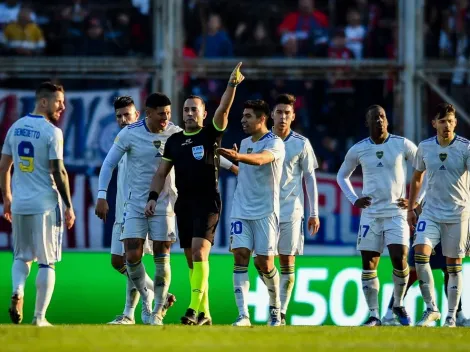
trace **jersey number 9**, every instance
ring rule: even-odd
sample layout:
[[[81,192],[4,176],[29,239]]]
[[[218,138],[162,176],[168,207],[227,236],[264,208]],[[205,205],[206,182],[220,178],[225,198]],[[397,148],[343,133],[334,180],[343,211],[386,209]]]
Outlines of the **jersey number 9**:
[[[19,168],[22,172],[26,172],[30,173],[34,171],[34,147],[32,143],[28,141],[23,141],[19,143],[18,148],[18,154],[21,161],[19,163]]]

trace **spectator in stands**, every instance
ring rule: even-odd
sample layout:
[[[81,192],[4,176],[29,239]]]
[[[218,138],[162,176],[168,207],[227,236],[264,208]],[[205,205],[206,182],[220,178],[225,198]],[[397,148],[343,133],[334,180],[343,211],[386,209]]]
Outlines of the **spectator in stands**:
[[[208,58],[223,57],[229,57],[233,56],[233,49],[232,42],[227,33],[223,28],[222,24],[222,20],[219,14],[213,13],[209,15],[207,27],[207,32],[199,37],[196,41],[195,49],[199,56]]]
[[[278,30],[281,37],[281,45],[297,46],[298,50],[297,52],[298,56],[308,56],[306,55],[323,56],[322,52],[328,40],[327,34],[328,22],[328,17],[323,13],[315,9],[315,4],[314,0],[299,0],[298,5],[298,11],[287,14],[283,21],[279,26]],[[298,42],[295,44],[291,43],[294,41]]]
[[[105,56],[110,54],[109,43],[105,39],[104,34],[104,30],[101,19],[95,16],[91,16],[87,21],[86,37],[82,38],[81,45],[76,48],[77,52],[76,53],[77,55],[92,56]]]
[[[18,14],[18,20],[7,25],[4,29],[0,40],[8,54],[28,56],[41,54],[45,47],[45,42],[43,33],[40,27],[31,20],[32,10],[27,7],[21,7],[21,8]]]
[[[239,40],[237,44],[237,55],[249,57],[269,57],[275,55],[276,51],[276,46],[270,35],[269,31],[267,27],[266,23],[260,20],[255,25],[253,28],[248,30],[249,34],[247,40]]]
[[[351,9],[348,11],[347,20],[348,24],[345,28],[346,42],[346,47],[353,52],[356,59],[362,59],[363,55],[363,42],[365,38],[366,34],[366,29],[362,22],[360,12],[356,9]]]
[[[21,6],[21,2],[17,0],[7,0],[4,2],[0,3],[0,29],[2,29],[8,24],[12,22],[17,22]],[[35,14],[31,11],[31,20],[36,23],[36,18]]]

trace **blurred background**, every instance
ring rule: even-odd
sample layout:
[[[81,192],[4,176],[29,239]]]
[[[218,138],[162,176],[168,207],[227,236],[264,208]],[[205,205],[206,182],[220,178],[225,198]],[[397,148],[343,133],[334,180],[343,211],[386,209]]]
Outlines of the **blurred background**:
[[[296,120],[292,129],[310,138],[319,162],[318,176],[320,199],[321,231],[315,238],[306,237],[305,253],[335,256],[354,255],[359,214],[342,195],[334,179],[347,149],[369,134],[364,123],[366,106],[379,103],[385,108],[392,133],[403,135],[417,143],[433,133],[430,122],[434,106],[443,101],[454,103],[458,113],[458,132],[466,138],[470,132],[470,100],[468,59],[469,53],[470,9],[468,0],[121,0],[44,0],[40,1],[0,0],[0,141],[4,140],[7,130],[15,120],[31,111],[34,106],[34,90],[41,81],[50,80],[64,85],[66,92],[66,110],[60,122],[65,138],[65,159],[71,182],[77,221],[75,227],[64,235],[64,250],[108,252],[114,213],[114,192],[110,191],[110,216],[106,225],[93,215],[99,168],[118,130],[114,117],[113,100],[118,95],[131,95],[141,110],[149,92],[162,91],[172,98],[173,121],[180,124],[183,98],[191,93],[205,98],[210,118],[217,107],[230,73],[237,62],[243,61],[242,71],[247,78],[239,88],[231,111],[229,126],[223,140],[224,146],[230,146],[244,138],[240,123],[243,100],[261,98],[271,103],[278,93],[296,94]],[[220,184],[225,207],[213,252],[227,254],[231,199],[237,180],[223,172]],[[11,247],[11,227],[2,217],[0,221],[0,249],[7,250]],[[360,169],[353,184],[361,188]]]

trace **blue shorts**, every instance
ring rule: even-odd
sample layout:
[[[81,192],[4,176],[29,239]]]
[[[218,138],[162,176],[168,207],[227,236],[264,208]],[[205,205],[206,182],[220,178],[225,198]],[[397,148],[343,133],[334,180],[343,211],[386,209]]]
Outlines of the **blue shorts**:
[[[440,269],[445,270],[446,268],[446,258],[443,256],[442,251],[441,243],[440,243],[435,246],[434,250],[435,254],[430,256],[430,261],[431,269],[433,270]],[[411,244],[408,255],[408,263],[410,267],[415,267],[415,257],[414,259],[415,252],[414,248]]]

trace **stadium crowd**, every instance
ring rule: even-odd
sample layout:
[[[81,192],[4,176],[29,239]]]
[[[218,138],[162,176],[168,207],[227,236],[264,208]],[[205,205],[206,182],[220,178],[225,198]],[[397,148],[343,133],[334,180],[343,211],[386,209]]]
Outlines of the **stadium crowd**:
[[[210,58],[255,57],[295,58],[394,59],[397,54],[397,0],[350,0],[334,1],[320,0],[276,1],[184,0],[184,16],[185,36],[183,56],[187,58],[201,57]],[[49,0],[38,2],[19,0],[6,0],[0,3],[1,55],[92,56],[151,56],[152,49],[152,0],[119,0],[98,2],[89,0]],[[240,94],[245,96],[239,99],[262,97],[269,102],[279,93],[289,91],[297,96],[297,122],[294,128],[309,137],[321,161],[321,170],[335,172],[346,149],[363,136],[362,122],[365,109],[372,100],[384,106],[393,127],[394,123],[395,77],[384,80],[340,80],[333,75],[325,80],[272,80],[250,82]],[[468,55],[469,5],[467,0],[440,1],[427,0],[425,7],[426,56],[434,58],[457,58],[463,61]],[[184,81],[185,94],[199,94],[208,101],[208,111],[213,113],[224,86],[217,80],[207,78],[201,79],[188,75]],[[465,102],[466,74],[455,75],[448,87]],[[236,139],[241,130],[228,133]],[[78,84],[87,86],[85,80]],[[337,129],[338,123],[345,127]]]

